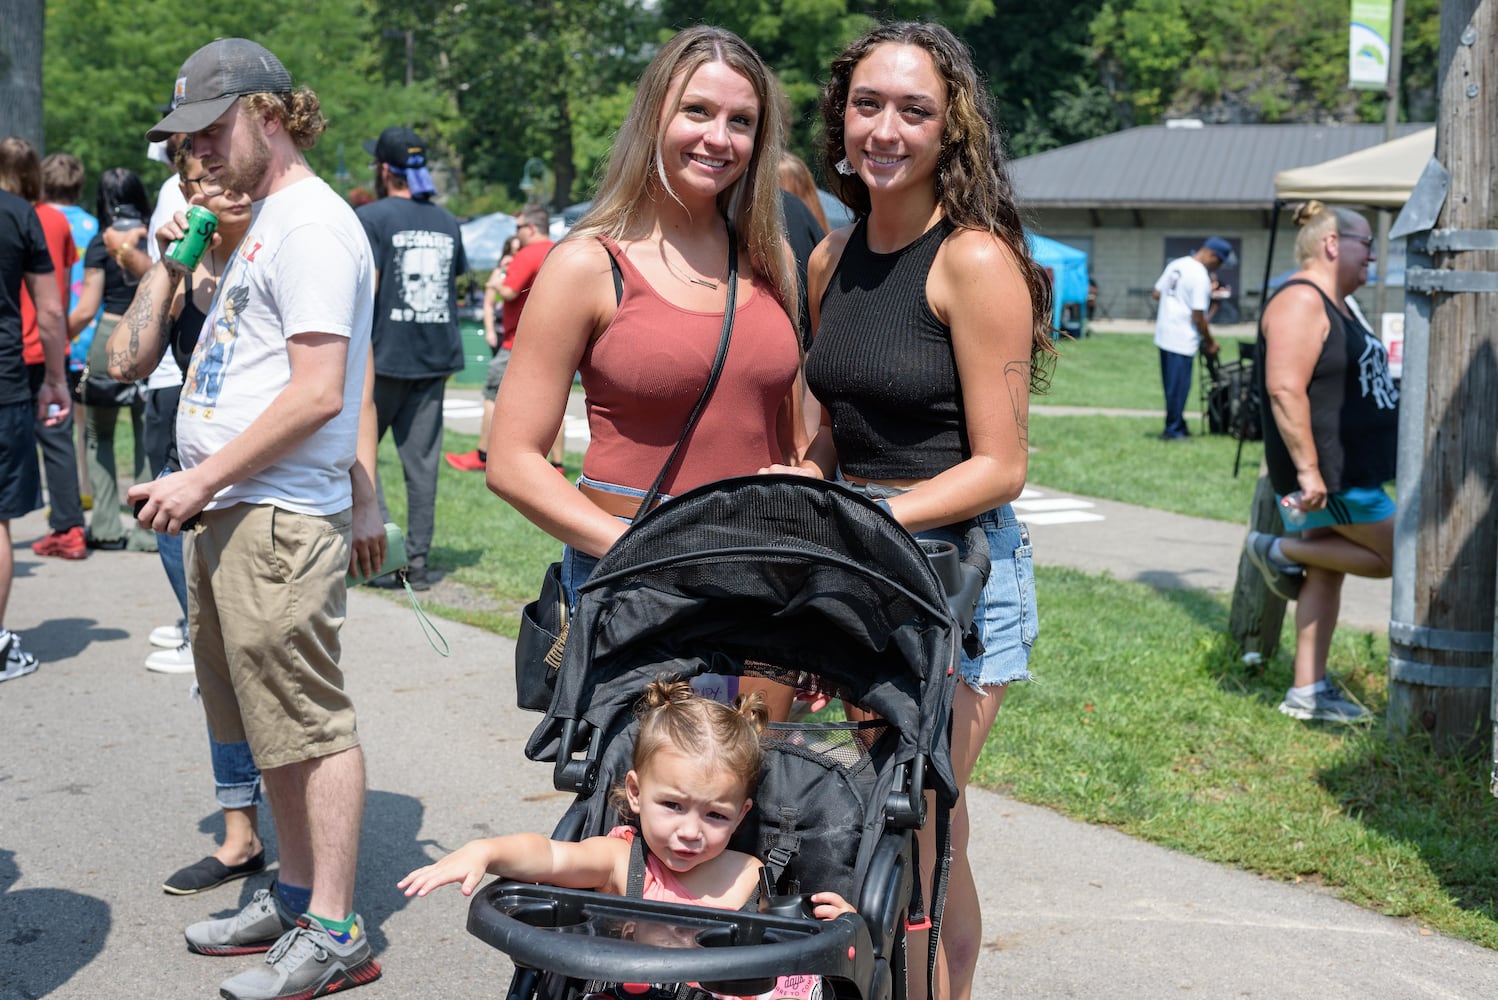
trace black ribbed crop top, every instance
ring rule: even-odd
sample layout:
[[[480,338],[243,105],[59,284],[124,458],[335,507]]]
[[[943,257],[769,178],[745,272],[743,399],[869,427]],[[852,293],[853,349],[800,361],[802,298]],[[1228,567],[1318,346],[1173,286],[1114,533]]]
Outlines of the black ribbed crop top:
[[[954,227],[944,218],[906,247],[885,255],[868,249],[865,219],[855,227],[821,301],[818,330],[806,360],[806,376],[811,390],[830,414],[839,465],[848,474],[865,479],[883,480],[929,478],[971,456],[950,329],[933,314],[926,296],[926,280],[938,249]]]

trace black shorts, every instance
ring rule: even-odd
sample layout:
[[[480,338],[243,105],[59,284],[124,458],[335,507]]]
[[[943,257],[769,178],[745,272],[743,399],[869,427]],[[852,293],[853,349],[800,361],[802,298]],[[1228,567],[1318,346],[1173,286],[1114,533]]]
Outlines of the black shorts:
[[[34,433],[36,404],[28,401],[0,406],[0,521],[21,517],[43,506],[41,479]]]

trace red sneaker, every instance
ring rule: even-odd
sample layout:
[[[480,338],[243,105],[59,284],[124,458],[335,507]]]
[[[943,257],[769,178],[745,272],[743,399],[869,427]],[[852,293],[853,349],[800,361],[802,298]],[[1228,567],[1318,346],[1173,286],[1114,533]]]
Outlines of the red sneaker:
[[[85,533],[83,527],[76,527],[63,531],[51,532],[32,544],[32,551],[39,556],[49,556],[75,560],[85,559],[88,554],[85,539]]]
[[[471,452],[461,453],[445,452],[445,459],[450,466],[459,471],[483,471],[486,467],[485,459],[480,456],[477,450]]]

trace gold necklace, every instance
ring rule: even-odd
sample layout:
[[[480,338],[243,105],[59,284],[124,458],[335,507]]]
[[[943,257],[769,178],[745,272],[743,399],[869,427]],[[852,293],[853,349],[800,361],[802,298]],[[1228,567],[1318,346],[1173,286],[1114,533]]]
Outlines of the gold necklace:
[[[669,254],[665,253],[663,248],[662,257],[672,275],[681,281],[698,285],[716,291],[721,283],[717,280],[711,280],[687,273],[685,269],[686,265],[684,257],[681,270],[671,260]]]

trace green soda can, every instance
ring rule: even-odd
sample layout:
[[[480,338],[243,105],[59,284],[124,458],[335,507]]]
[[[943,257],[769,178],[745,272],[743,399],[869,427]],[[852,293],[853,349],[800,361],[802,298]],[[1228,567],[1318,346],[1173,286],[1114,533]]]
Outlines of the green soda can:
[[[187,227],[183,237],[168,244],[163,257],[190,273],[195,269],[209,246],[217,226],[217,219],[214,213],[204,207],[194,205],[186,211]]]

